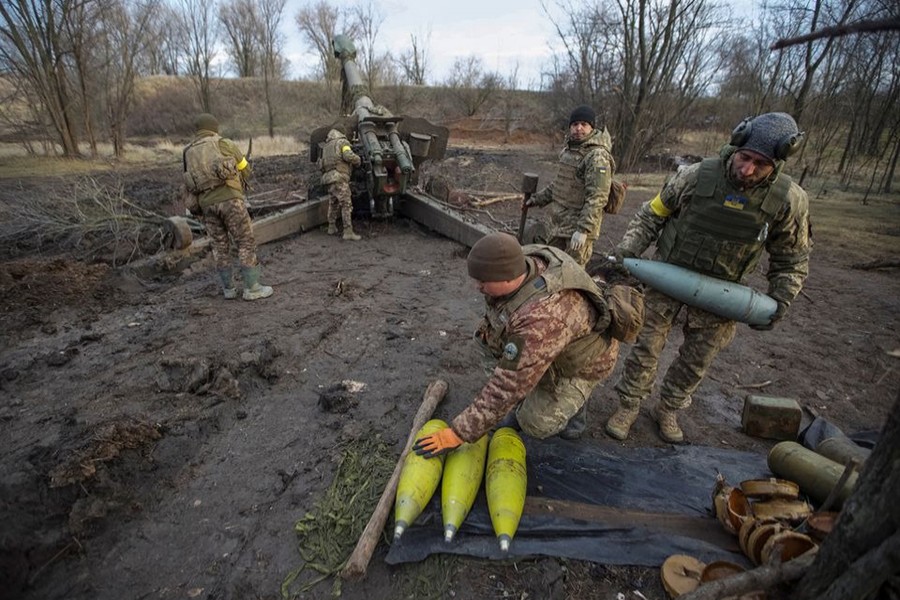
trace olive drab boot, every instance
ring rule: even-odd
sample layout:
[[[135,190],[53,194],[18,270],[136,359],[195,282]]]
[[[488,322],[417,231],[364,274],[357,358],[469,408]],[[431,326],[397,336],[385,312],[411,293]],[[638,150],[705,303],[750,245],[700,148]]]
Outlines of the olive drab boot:
[[[260,270],[259,265],[251,267],[242,267],[242,275],[244,284],[243,299],[250,301],[268,297],[272,295],[274,291],[272,287],[259,284]]]
[[[329,235],[334,235],[338,234],[337,221],[338,214],[333,205],[333,200],[329,200],[327,215],[327,220],[328,224],[327,233]]]
[[[234,286],[232,269],[230,267],[225,269],[219,269],[218,274],[222,284],[223,294],[226,299],[233,299],[237,297],[237,291]]]
[[[639,414],[639,406],[629,407],[620,404],[620,406],[608,421],[605,427],[606,433],[617,440],[625,440],[628,436],[630,429],[636,420]]]
[[[682,442],[684,438],[682,429],[678,425],[676,415],[677,411],[668,408],[661,403],[659,403],[654,412],[654,417],[658,424],[659,428],[660,437],[664,440],[671,443],[678,443]]]
[[[575,415],[572,416],[562,431],[558,434],[561,439],[568,440],[577,440],[581,438],[587,426],[586,417],[587,402],[585,402]]]
[[[362,238],[354,232],[352,224],[352,207],[342,207],[342,218],[344,227],[342,239],[350,241],[358,241]]]

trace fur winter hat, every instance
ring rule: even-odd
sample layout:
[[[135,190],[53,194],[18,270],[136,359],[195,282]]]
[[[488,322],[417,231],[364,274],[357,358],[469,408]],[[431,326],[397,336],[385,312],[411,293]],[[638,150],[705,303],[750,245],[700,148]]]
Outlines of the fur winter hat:
[[[522,248],[516,238],[509,234],[500,232],[494,232],[483,237],[474,244],[467,257],[467,266],[469,276],[481,282],[489,282],[510,281],[525,273],[526,269],[525,257]]]

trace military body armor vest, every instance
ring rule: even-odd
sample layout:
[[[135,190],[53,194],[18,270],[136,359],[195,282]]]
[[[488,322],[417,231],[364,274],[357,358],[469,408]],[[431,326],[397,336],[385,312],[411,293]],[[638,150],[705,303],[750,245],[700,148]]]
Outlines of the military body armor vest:
[[[349,181],[353,166],[342,159],[342,147],[351,145],[346,138],[342,137],[326,141],[323,150],[321,171],[325,175],[322,179],[322,183],[328,184],[340,181]],[[331,172],[336,170],[336,174]]]
[[[513,313],[532,299],[548,296],[566,289],[581,291],[597,311],[597,321],[592,332],[570,343],[553,362],[553,369],[558,376],[572,377],[609,347],[610,341],[604,334],[610,323],[610,315],[603,292],[578,263],[561,250],[547,246],[529,245],[523,247],[525,255],[540,258],[548,263],[546,270],[539,275],[532,273],[517,291],[506,299],[488,307],[486,318],[490,326],[486,341],[488,347],[495,357],[500,357],[506,342],[506,328]]]
[[[188,145],[183,152],[184,182],[187,188],[191,193],[200,194],[221,186],[230,180],[238,180],[237,160],[233,157],[223,155],[219,147],[220,135],[211,135],[202,137]]]
[[[664,261],[689,268],[704,274],[730,281],[739,282],[756,267],[761,257],[771,226],[779,212],[789,201],[790,178],[782,173],[766,190],[740,191],[727,180],[723,162],[717,158],[708,158],[701,163],[696,187],[690,201],[665,225],[658,242],[658,256]]]

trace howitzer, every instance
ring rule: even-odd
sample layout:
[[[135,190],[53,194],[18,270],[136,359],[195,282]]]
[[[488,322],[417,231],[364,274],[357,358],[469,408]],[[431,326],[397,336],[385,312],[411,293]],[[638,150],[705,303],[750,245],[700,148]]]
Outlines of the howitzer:
[[[356,153],[362,158],[362,165],[354,171],[351,180],[351,192],[355,208],[369,212],[374,216],[389,216],[393,214],[395,199],[406,193],[408,186],[415,184],[419,164],[428,159],[440,159],[445,155],[449,134],[448,128],[434,125],[422,118],[394,115],[386,108],[374,103],[356,62],[357,51],[352,41],[346,35],[336,35],[331,42],[334,55],[342,63],[342,117],[330,125],[313,130],[310,139],[310,161],[317,162],[322,154],[322,147],[331,129],[337,129],[348,136]]]

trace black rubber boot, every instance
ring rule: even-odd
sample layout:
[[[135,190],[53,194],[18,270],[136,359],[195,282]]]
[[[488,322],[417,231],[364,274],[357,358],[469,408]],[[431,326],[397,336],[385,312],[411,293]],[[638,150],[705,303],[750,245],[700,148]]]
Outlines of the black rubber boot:
[[[577,413],[571,417],[563,430],[559,434],[559,438],[566,440],[577,440],[581,438],[587,426],[586,419],[586,412],[587,402],[586,402]]]

